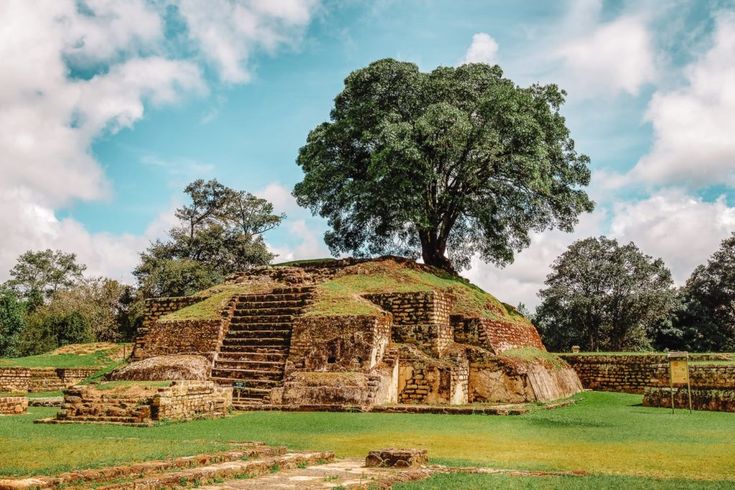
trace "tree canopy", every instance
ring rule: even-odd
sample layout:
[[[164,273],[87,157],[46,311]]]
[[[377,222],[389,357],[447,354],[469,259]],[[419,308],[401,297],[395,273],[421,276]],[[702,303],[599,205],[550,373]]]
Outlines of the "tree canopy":
[[[728,238],[722,241],[720,248],[711,256],[706,264],[698,266],[691,275],[681,292],[683,307],[675,323],[678,330],[679,342],[682,348],[700,351],[735,351],[735,233]]]
[[[417,257],[420,253],[425,263],[450,268],[465,268],[474,254],[489,262],[505,265],[513,260],[514,253],[529,244],[529,232],[555,227],[571,231],[580,213],[592,210],[593,204],[581,187],[590,183],[589,157],[577,153],[560,111],[566,94],[555,85],[520,87],[502,75],[501,67],[478,64],[438,68],[429,73],[421,73],[415,64],[384,59],[351,73],[336,98],[330,120],[312,129],[296,160],[306,174],[293,190],[299,204],[326,218],[331,228],[324,237],[332,253],[350,252],[357,256],[391,253]]]
[[[191,202],[176,210],[177,225],[169,230],[169,240],[153,242],[141,256],[141,261],[134,273],[145,296],[176,296],[190,294],[220,282],[225,275],[257,265],[266,265],[275,257],[267,248],[261,234],[278,226],[285,216],[273,213],[273,204],[244,191],[238,191],[223,185],[216,180],[205,181],[199,178],[184,189]]]
[[[25,327],[26,307],[25,303],[19,300],[13,291],[0,288],[0,357],[15,357],[20,354],[19,345],[19,338],[21,333]]]
[[[27,251],[18,258],[15,265],[10,271],[10,279],[6,284],[20,296],[35,305],[47,300],[60,289],[74,285],[82,279],[86,266],[77,262],[75,254],[56,250],[47,249],[42,251]]]
[[[670,271],[661,260],[644,254],[632,243],[620,246],[616,240],[601,237],[581,240],[574,243],[555,261],[545,283],[547,287],[538,293],[542,300],[535,318],[547,346],[559,350],[567,350],[573,345],[579,345],[586,350],[635,350],[649,347],[652,332],[659,328],[662,322],[670,322],[672,311],[676,306],[676,293]]]

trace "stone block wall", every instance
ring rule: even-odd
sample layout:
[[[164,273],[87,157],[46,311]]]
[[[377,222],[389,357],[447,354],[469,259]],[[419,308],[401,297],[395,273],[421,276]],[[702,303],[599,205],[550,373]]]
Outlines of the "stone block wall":
[[[156,388],[132,385],[128,387],[108,389],[99,389],[93,385],[78,386],[65,390],[62,409],[57,416],[57,420],[76,422],[90,422],[147,425],[155,421],[172,420],[188,420],[198,418],[220,417],[226,415],[232,404],[232,388],[216,386],[212,381],[181,381],[166,387]]]
[[[435,404],[466,403],[466,400],[459,400],[464,387],[462,385],[461,373],[454,373],[455,369],[463,367],[455,365],[448,360],[439,360],[428,356],[411,344],[402,344],[399,349],[399,359],[397,393],[398,402],[408,404]],[[460,395],[454,394],[460,391]]]
[[[498,354],[510,349],[521,348],[533,348],[541,350],[546,350],[539,334],[534,325],[530,323],[515,322],[487,319],[481,320],[485,333],[487,341],[487,346],[494,352]]]
[[[438,355],[444,352],[454,339],[453,331],[449,319],[451,307],[451,296],[441,292],[432,291],[430,292],[386,293],[365,295],[366,298],[392,314],[393,318],[392,340],[395,342],[415,344]]]
[[[641,394],[649,387],[669,387],[669,362],[665,354],[637,355],[575,355],[563,354],[562,356],[575,370],[585,388],[602,391],[614,391]],[[735,390],[735,365],[689,365],[690,383],[693,388]]]
[[[151,357],[164,355],[183,354],[200,355],[212,360],[218,348],[222,333],[224,322],[220,319],[205,320],[158,321],[153,325],[142,335],[137,338],[134,354],[134,359],[139,360]]]
[[[535,348],[541,350],[545,350],[543,343],[535,327],[531,324],[490,319],[470,318],[459,316],[452,316],[451,321],[453,328],[455,342],[482,347],[498,354],[510,349],[521,348]]]
[[[181,297],[168,297],[147,299],[145,303],[145,311],[143,323],[137,334],[133,351],[132,358],[136,360],[151,356],[145,354],[145,349],[147,345],[149,331],[157,322],[159,318],[188,306],[195,304],[206,298],[200,297],[185,296]]]
[[[668,362],[665,356],[661,355],[562,355],[563,359],[567,361],[577,373],[584,388],[601,391],[611,391],[642,394],[647,386],[668,386]]]
[[[438,403],[449,404],[451,399],[452,371],[450,367],[442,367],[434,365],[415,365],[410,363],[400,364],[399,370],[398,401],[405,404],[434,404]]]
[[[30,383],[31,372],[29,368],[14,368],[0,368],[0,391],[28,391]]]
[[[16,390],[21,391],[35,392],[48,391],[57,391],[74,385],[82,381],[96,372],[97,368],[22,368],[10,367],[8,368],[0,368],[0,390],[5,391],[12,391]]]
[[[232,405],[232,388],[217,386],[211,382],[179,382],[168,388],[160,389],[158,394],[153,397],[151,415],[153,420],[189,420],[199,418],[206,418],[221,417],[227,415]]]
[[[5,415],[18,415],[26,412],[28,407],[28,398],[25,396],[4,396],[0,395],[0,414]]]
[[[286,374],[297,371],[369,371],[381,361],[391,338],[391,314],[386,314],[379,316],[300,317],[293,324],[288,358],[285,369]]]
[[[735,412],[735,390],[702,389],[694,388],[691,390],[692,408],[696,410]],[[645,389],[643,400],[643,405],[650,407],[660,407],[671,408],[671,389],[667,387],[650,387]],[[686,388],[681,387],[679,388],[674,388],[674,407],[680,409],[689,409],[689,403],[688,393]]]

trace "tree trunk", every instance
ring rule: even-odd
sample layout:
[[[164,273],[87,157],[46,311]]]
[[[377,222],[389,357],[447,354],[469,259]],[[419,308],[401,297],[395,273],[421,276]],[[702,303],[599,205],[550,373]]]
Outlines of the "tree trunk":
[[[422,248],[422,259],[425,264],[444,269],[451,272],[454,272],[451,262],[448,258],[445,257],[445,247],[437,237],[435,232],[427,231],[419,232]]]

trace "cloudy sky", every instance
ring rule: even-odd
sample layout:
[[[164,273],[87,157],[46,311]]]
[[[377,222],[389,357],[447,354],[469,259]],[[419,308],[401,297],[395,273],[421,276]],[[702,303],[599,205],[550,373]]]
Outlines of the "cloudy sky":
[[[637,243],[646,253],[664,258],[680,284],[735,227],[735,1],[490,1],[374,0],[0,0],[0,282],[19,254],[28,249],[58,248],[77,253],[90,272],[128,281],[138,253],[170,226],[173,209],[183,201],[182,188],[194,178],[216,178],[227,185],[268,197],[289,219],[265,238],[282,260],[329,255],[322,241],[325,223],[297,207],[289,192],[302,175],[293,161],[309,130],[326,118],[346,74],[384,56],[415,62],[424,70],[467,62],[497,63],[520,85],[555,82],[570,92],[564,112],[579,150],[591,156],[594,180],[589,190],[597,205],[596,212],[582,217],[575,233],[547,232],[534,236],[532,245],[504,270],[477,261],[465,275],[508,302],[535,305],[550,263],[575,239],[602,234]]]

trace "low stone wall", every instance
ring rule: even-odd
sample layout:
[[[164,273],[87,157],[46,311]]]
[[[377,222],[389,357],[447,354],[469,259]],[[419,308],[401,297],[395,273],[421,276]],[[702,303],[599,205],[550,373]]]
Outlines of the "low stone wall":
[[[213,418],[226,416],[232,405],[232,388],[218,386],[211,382],[181,382],[164,389],[159,389],[159,393],[153,397],[151,415],[153,420],[159,421],[168,420],[187,420],[199,418]]]
[[[588,389],[603,391],[611,391],[641,394],[649,387],[659,387],[664,388],[669,386],[669,362],[665,354],[635,355],[605,355],[583,354],[578,355],[562,354],[562,358],[568,362],[576,371],[584,387]],[[690,364],[689,370],[692,388],[735,390],[735,365],[694,365]]]
[[[90,422],[147,425],[156,421],[220,417],[226,415],[232,404],[232,389],[228,387],[220,387],[209,381],[201,382],[186,382],[175,383],[168,387],[155,388],[137,385],[126,387],[107,389],[100,389],[92,385],[75,387],[65,390],[62,409],[57,416],[57,420],[71,422]]]
[[[344,316],[309,318],[311,317],[299,317],[293,324],[288,358],[285,370],[287,374],[297,371],[369,371],[380,362],[390,341],[391,329],[391,317],[389,313],[381,316]]]
[[[30,392],[53,391],[61,390],[79,383],[96,372],[98,368],[31,368],[9,367],[7,368],[0,368],[0,391],[26,391]]]
[[[695,388],[691,389],[692,409],[697,410],[735,412],[735,389],[726,390]],[[650,407],[662,407],[671,408],[671,388],[656,387],[654,388],[646,388],[643,399],[643,405]],[[674,388],[674,408],[689,409],[689,396],[686,388]]]
[[[0,415],[18,415],[26,412],[28,407],[28,398],[23,395],[10,395],[8,396],[0,395]]]

